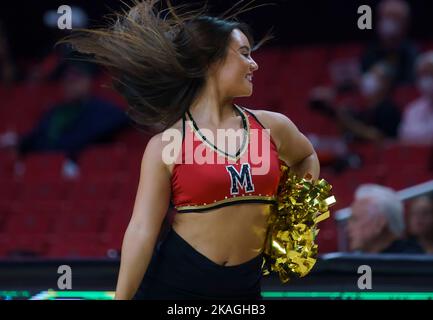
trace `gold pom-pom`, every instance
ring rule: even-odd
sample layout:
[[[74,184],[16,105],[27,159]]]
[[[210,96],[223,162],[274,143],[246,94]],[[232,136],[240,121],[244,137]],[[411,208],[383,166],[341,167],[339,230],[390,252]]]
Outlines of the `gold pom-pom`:
[[[285,283],[289,281],[291,277],[302,277],[308,274],[315,264],[317,256],[317,246],[315,239],[318,233],[317,224],[330,216],[329,207],[336,202],[334,197],[330,193],[332,186],[323,179],[312,182],[304,178],[300,178],[290,172],[287,166],[281,164],[281,175],[276,204],[271,208],[271,212],[268,218],[268,226],[264,251],[264,256],[262,268],[264,276],[274,272],[278,273],[281,281]]]

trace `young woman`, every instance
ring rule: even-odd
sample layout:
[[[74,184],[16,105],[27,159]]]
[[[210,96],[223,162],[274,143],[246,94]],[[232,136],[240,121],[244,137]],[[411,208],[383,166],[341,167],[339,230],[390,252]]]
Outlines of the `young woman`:
[[[311,175],[313,180],[319,177],[319,162],[311,144],[287,117],[278,113],[262,110],[252,110],[233,104],[233,98],[251,96],[253,89],[253,74],[259,67],[251,56],[253,41],[247,26],[231,19],[211,17],[195,13],[177,14],[175,8],[156,10],[156,1],[145,1],[139,3],[116,21],[112,27],[100,30],[90,30],[69,40],[79,51],[93,55],[96,61],[112,71],[115,86],[129,102],[131,117],[138,123],[161,130],[149,140],[142,159],[140,180],[132,216],[123,240],[121,262],[115,299],[260,299],[262,252],[267,226],[266,219],[275,200],[280,174],[280,161],[284,162],[300,176]],[[182,139],[175,146],[176,161],[168,161],[164,155],[170,143],[165,138],[166,133],[174,131],[181,133]],[[158,239],[170,202],[178,210],[168,232],[159,244]],[[224,149],[225,141],[215,138],[221,129],[242,132],[241,137]],[[213,160],[204,163],[195,156],[204,152]],[[262,155],[260,164],[253,158],[254,150]]]

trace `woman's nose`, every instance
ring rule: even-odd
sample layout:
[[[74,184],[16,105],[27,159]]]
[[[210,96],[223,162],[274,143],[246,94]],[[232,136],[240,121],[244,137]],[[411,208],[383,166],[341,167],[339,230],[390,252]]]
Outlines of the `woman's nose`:
[[[257,63],[252,59],[251,58],[252,62],[250,67],[252,70],[253,71],[259,70],[257,69],[259,68]]]

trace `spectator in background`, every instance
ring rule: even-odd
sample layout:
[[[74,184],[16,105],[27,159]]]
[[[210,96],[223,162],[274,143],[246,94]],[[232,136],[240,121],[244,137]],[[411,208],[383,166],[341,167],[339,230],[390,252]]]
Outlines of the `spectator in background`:
[[[409,232],[410,236],[414,238],[422,247],[426,253],[433,254],[433,192],[432,194],[424,196],[419,197],[412,201],[410,207],[409,218]]]
[[[399,137],[402,142],[413,144],[433,144],[433,51],[431,51],[421,55],[418,59],[416,64],[417,82],[417,86],[421,96],[406,107],[401,125],[399,129]]]
[[[387,139],[393,139],[397,138],[398,127],[401,119],[400,110],[391,99],[390,96],[394,74],[387,64],[382,63],[373,66],[369,71],[362,76],[359,89],[362,96],[363,107],[359,111],[352,107],[337,109],[337,116],[341,126],[347,133],[355,138],[360,138],[364,140],[377,141]]]
[[[363,75],[359,85],[359,89],[361,96],[361,108],[353,106],[345,106],[337,107],[335,104],[335,94],[332,89],[320,87],[316,88],[311,92],[310,99],[310,107],[314,110],[318,111],[325,115],[337,120],[337,123],[346,134],[349,142],[354,139],[377,141],[385,139],[396,139],[401,116],[399,109],[390,98],[390,93],[392,88],[393,74],[392,69],[387,65],[382,63],[374,66],[368,72]]]
[[[32,131],[12,143],[8,140],[8,146],[16,146],[20,159],[30,152],[53,151],[64,151],[69,159],[64,168],[64,174],[75,176],[78,168],[76,163],[80,152],[89,145],[102,142],[109,142],[114,134],[126,127],[129,122],[125,112],[119,107],[114,105],[108,101],[92,96],[91,91],[92,81],[91,70],[87,69],[87,64],[73,63],[66,69],[62,79],[64,94],[64,101],[54,106],[45,113]]]
[[[358,90],[361,96],[358,103],[354,103],[337,105],[336,100],[337,94],[334,89],[326,87],[316,87],[311,91],[309,104],[311,109],[331,118],[342,131],[343,139],[339,137],[331,138],[316,136],[310,138],[317,151],[320,159],[322,153],[334,155],[334,169],[339,172],[348,167],[359,167],[361,164],[358,156],[350,153],[347,145],[353,142],[373,142],[380,143],[386,140],[392,140],[397,138],[398,132],[398,128],[401,118],[400,110],[394,103],[390,97],[390,93],[392,89],[393,74],[392,70],[384,63],[376,65],[364,75],[362,77],[358,84]]]
[[[395,74],[395,84],[413,83],[414,78],[413,71],[415,59],[417,55],[417,51],[415,47],[407,38],[407,34],[410,22],[410,8],[407,2],[400,0],[384,0],[379,3],[377,10],[378,20],[374,28],[378,33],[378,39],[366,49],[361,58],[361,68],[363,73],[369,70],[378,63],[386,63],[392,67]]]
[[[379,185],[371,184],[365,184],[358,187],[355,193],[355,199],[352,205],[352,213],[347,228],[350,250],[365,253],[423,253],[422,248],[415,243],[402,239],[405,230],[405,226],[402,201],[397,196],[393,190]]]

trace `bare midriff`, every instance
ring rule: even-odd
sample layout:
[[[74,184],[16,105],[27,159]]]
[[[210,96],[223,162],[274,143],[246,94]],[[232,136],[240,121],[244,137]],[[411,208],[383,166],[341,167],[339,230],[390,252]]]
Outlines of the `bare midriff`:
[[[270,209],[270,204],[249,204],[238,204],[199,213],[188,213],[176,214],[173,223],[173,228],[180,236],[200,253],[215,263],[224,266],[232,266],[239,265],[251,260],[257,256],[262,252],[266,234],[266,222]]]

